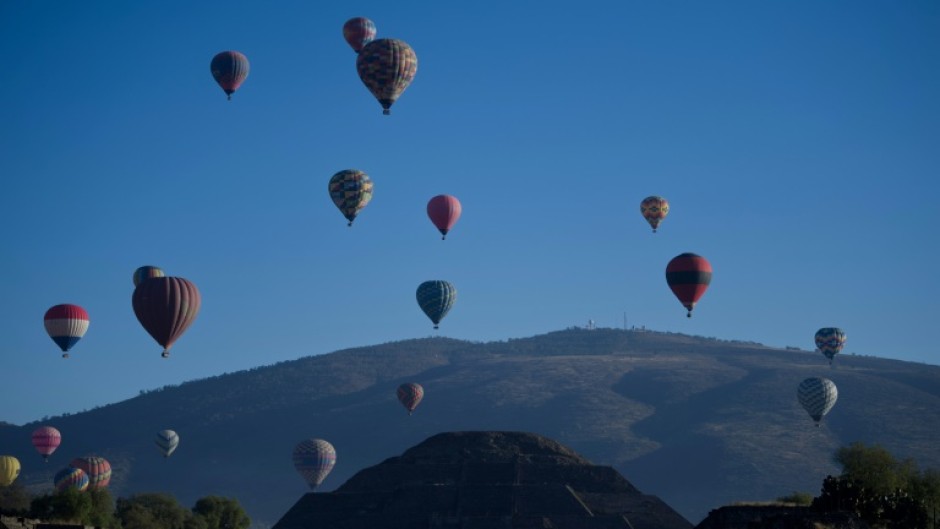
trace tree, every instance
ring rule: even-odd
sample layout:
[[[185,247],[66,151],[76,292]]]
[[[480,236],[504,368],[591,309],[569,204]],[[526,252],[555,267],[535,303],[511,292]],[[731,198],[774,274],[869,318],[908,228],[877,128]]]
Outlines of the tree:
[[[812,494],[804,492],[794,491],[791,494],[777,498],[777,501],[785,503],[791,503],[796,505],[807,506],[811,505],[813,498]]]
[[[913,478],[918,474],[916,465],[911,459],[899,461],[883,447],[879,445],[867,446],[862,443],[856,442],[848,446],[838,449],[834,457],[834,461],[843,467],[841,476],[859,483],[874,493],[888,495],[899,489],[907,489]]]
[[[73,523],[81,523],[90,516],[93,509],[91,497],[73,487],[69,487],[63,491],[57,491],[51,495],[47,495],[36,498],[31,502],[30,516],[43,520],[55,520]]]
[[[911,491],[913,496],[921,499],[924,503],[925,509],[930,519],[930,528],[935,529],[940,528],[940,499],[940,470],[928,468],[913,479],[911,486]]]
[[[843,473],[837,477],[829,476],[824,480],[821,493],[812,503],[813,507],[825,511],[848,511],[854,513],[874,527],[892,529],[937,529],[937,521],[933,513],[940,504],[940,472],[930,469],[920,472],[912,459],[900,461],[879,445],[869,447],[860,442],[838,449],[833,459],[843,467]]]
[[[91,502],[91,510],[86,518],[81,520],[82,524],[88,526],[100,527],[108,529],[120,529],[120,524],[118,520],[115,516],[115,505],[112,496],[107,488],[94,488],[86,492]]]
[[[16,483],[4,487],[0,487],[0,514],[14,516],[26,514],[30,510],[31,497],[24,487]]]
[[[169,494],[155,493],[137,494],[127,499],[122,498],[118,499],[116,510],[123,529],[187,529],[186,524],[193,514],[181,506],[175,498]]]
[[[193,509],[194,516],[205,520],[207,529],[247,529],[251,522],[249,517],[236,499],[216,496],[208,496],[198,500]]]

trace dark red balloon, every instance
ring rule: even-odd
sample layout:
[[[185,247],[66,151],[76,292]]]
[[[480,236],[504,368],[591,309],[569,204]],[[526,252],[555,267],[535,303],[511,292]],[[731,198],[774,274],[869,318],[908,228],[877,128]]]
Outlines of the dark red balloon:
[[[666,277],[668,285],[679,300],[688,310],[687,316],[691,318],[691,313],[695,305],[708,288],[712,277],[712,267],[706,259],[693,253],[684,253],[670,260],[666,270]]]
[[[135,289],[132,299],[133,308],[138,320],[144,328],[164,349],[162,356],[166,358],[172,345],[190,326],[197,316],[201,303],[201,296],[196,286],[188,280],[177,277],[158,277],[141,282]]]
[[[446,234],[451,230],[461,215],[462,210],[460,202],[456,197],[449,195],[439,195],[432,198],[427,205],[427,213],[434,225],[438,228],[442,235],[442,239],[446,238]]]
[[[410,416],[424,397],[424,393],[423,387],[417,383],[404,383],[399,386],[397,390],[397,396],[402,405],[407,409]]]
[[[231,96],[240,86],[245,80],[249,73],[249,62],[245,55],[237,51],[223,51],[214,56],[209,67],[215,80],[227,95],[229,100],[231,100]]]
[[[356,17],[347,21],[343,27],[343,37],[356,53],[359,53],[365,45],[374,40],[377,33],[375,24],[367,18],[361,17]]]

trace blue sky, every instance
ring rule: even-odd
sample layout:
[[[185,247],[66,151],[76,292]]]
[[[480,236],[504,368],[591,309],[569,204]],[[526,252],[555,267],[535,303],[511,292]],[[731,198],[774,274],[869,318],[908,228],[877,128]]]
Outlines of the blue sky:
[[[940,171],[940,5],[932,1],[642,2],[104,2],[2,2],[0,6],[0,53],[5,61],[0,93],[0,293],[1,419],[18,424],[127,399],[146,389],[344,348],[433,335],[485,341],[529,336],[595,320],[599,326],[643,325],[654,329],[812,349],[817,328],[838,325],[848,333],[847,352],[938,364],[935,351]],[[195,282],[203,296],[202,312],[166,361],[131,310],[132,272],[146,263]],[[406,40],[419,56],[418,75],[387,117],[357,77],[354,53],[341,37],[342,24],[354,15],[372,18],[380,36]],[[683,251],[705,255],[716,272],[691,321],[664,282],[665,263]],[[371,175],[376,195],[350,230],[325,190],[331,174],[350,167]],[[91,328],[66,361],[46,334],[41,320],[48,306],[77,302],[91,313]],[[416,305],[415,288],[426,279],[446,279],[458,288],[458,302],[437,333]],[[228,48],[247,54],[252,73],[230,103],[210,76],[211,56]],[[444,243],[424,213],[426,201],[441,192],[460,197],[464,215]],[[665,195],[673,209],[655,236],[637,212],[642,197]]]

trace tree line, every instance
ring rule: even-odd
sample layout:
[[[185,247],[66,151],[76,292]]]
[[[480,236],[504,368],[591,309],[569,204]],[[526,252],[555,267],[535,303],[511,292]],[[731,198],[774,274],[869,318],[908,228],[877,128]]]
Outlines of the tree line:
[[[827,476],[823,481],[819,496],[797,492],[777,500],[810,506],[821,512],[850,512],[866,522],[874,529],[940,529],[940,470],[929,468],[921,470],[912,459],[899,460],[881,445],[868,446],[857,442],[837,450],[832,459],[843,468],[839,476]]]
[[[82,492],[73,487],[50,494],[33,497],[21,486],[14,484],[7,487],[0,487],[0,514],[35,519],[43,521],[91,526],[107,529],[247,529],[252,521],[236,499],[216,496],[207,496],[199,499],[191,509],[184,508],[173,495],[162,493],[144,493],[114,500],[107,488],[97,488]]]

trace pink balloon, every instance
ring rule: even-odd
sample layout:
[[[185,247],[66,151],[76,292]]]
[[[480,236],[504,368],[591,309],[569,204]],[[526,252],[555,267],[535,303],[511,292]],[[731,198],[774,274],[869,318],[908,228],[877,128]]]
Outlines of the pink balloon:
[[[449,195],[439,195],[434,197],[428,202],[427,209],[427,213],[430,219],[443,235],[442,239],[446,239],[446,234],[451,230],[461,215],[462,210],[460,202],[456,197]]]

